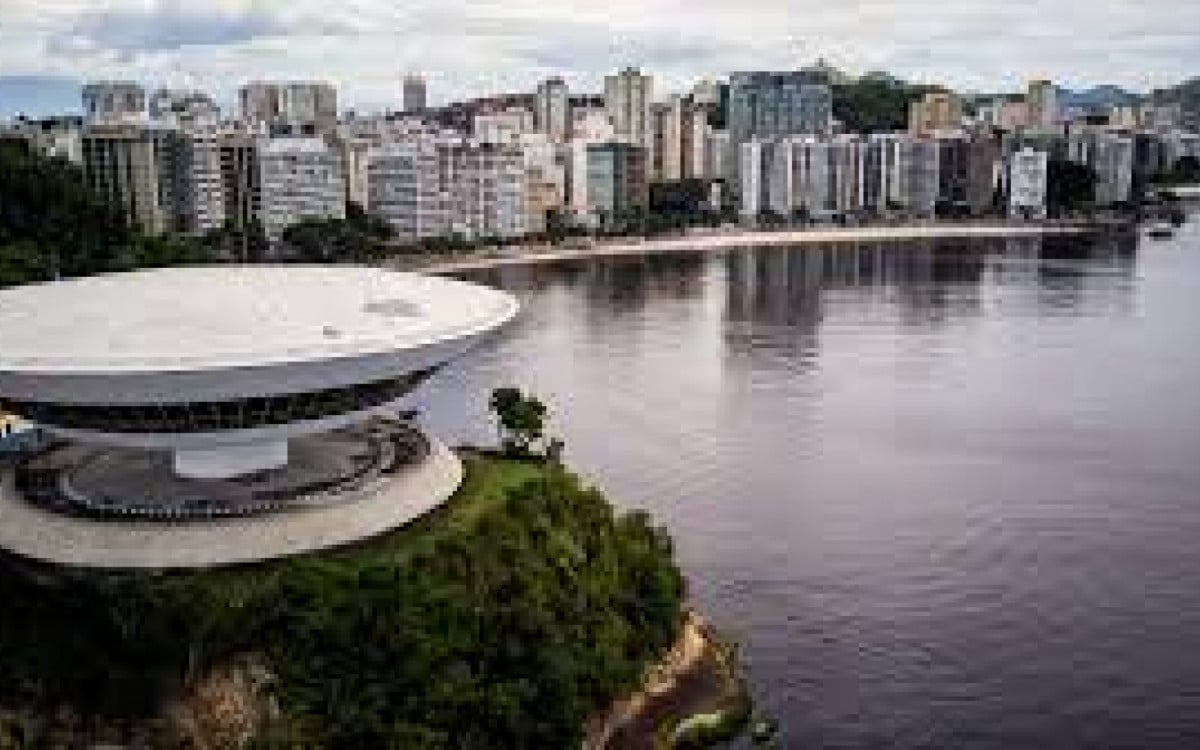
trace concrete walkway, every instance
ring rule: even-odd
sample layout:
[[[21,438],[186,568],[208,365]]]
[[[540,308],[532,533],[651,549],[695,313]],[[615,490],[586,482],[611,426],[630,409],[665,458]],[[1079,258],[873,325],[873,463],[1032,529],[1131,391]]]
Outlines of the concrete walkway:
[[[409,523],[447,501],[463,480],[463,468],[457,456],[438,440],[427,436],[430,452],[424,460],[359,490],[359,497],[327,506],[292,509],[277,513],[236,519],[172,523],[164,522],[109,520],[97,521],[57,514],[27,503],[16,494],[10,471],[0,478],[0,548],[20,556],[62,566],[103,569],[139,569],[200,568],[261,561],[345,545],[373,537]]]

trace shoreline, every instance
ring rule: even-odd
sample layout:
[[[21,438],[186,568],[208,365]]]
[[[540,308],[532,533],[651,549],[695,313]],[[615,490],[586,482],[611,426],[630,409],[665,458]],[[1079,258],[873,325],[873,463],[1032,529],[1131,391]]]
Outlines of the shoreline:
[[[655,746],[669,738],[681,740],[681,733],[694,733],[696,729],[686,730],[687,725],[715,722],[721,726],[720,733],[739,733],[750,720],[750,700],[733,647],[722,639],[709,622],[693,608],[685,609],[675,643],[659,660],[648,668],[640,685],[615,701],[605,710],[592,717],[586,727],[582,750],[622,750]]]
[[[1000,222],[992,224],[916,224],[839,228],[760,231],[713,232],[664,238],[627,240],[590,244],[584,247],[523,246],[509,251],[435,259],[430,262],[405,263],[403,258],[391,258],[384,264],[397,270],[436,274],[449,274],[503,267],[582,259],[689,252],[717,252],[736,248],[856,242],[1061,235],[1074,235],[1103,230],[1106,225],[1054,224],[1018,224]]]

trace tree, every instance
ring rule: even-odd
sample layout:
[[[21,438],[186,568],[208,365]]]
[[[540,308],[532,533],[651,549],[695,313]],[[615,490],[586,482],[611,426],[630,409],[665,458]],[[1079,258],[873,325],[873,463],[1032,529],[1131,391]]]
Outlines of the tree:
[[[130,224],[121,210],[91,193],[79,168],[65,160],[43,158],[22,139],[0,139],[0,286],[147,267],[211,261],[216,257],[212,247],[189,237],[146,237]]]
[[[489,404],[490,410],[496,415],[498,433],[505,452],[515,455],[532,455],[532,447],[544,438],[545,422],[548,408],[536,397],[524,395],[517,387],[501,387],[493,391]]]
[[[305,219],[287,228],[283,234],[283,241],[290,259],[312,263],[349,262],[363,263],[371,261],[383,255],[385,243],[394,236],[394,231],[388,223],[376,217],[365,214],[357,204],[350,203],[345,219],[331,219],[313,218]]]

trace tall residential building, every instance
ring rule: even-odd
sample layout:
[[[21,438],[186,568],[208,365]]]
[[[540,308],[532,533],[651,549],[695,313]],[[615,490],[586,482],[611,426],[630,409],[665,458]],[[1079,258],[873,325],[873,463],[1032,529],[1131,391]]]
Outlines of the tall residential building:
[[[572,208],[578,218],[604,226],[628,216],[633,212],[646,210],[649,203],[646,148],[619,140],[600,143],[576,143],[573,147],[575,163],[573,167],[571,196]]]
[[[568,174],[571,150],[570,144],[556,143],[548,139],[545,134],[535,133],[522,138],[521,148],[524,159],[526,181],[526,232],[539,233],[546,230],[548,217],[552,213],[562,214],[567,206],[568,196]]]
[[[652,105],[651,112],[651,146],[649,153],[652,160],[650,176],[653,181],[677,181],[705,176],[705,139],[708,131],[707,112],[695,104],[690,96],[673,95],[668,102]]]
[[[537,132],[545,134],[550,141],[558,143],[564,142],[571,137],[572,113],[568,86],[562,78],[554,77],[538,83],[535,99],[534,124]]]
[[[518,146],[486,143],[460,138],[420,138],[384,145],[371,151],[368,158],[368,188],[371,211],[390,223],[402,239],[416,239],[456,234],[471,238],[520,236],[526,232],[527,218],[526,169],[522,151]]]
[[[720,84],[715,81],[708,79],[702,79],[693,86],[692,93],[692,98],[695,104],[699,106],[717,106],[721,101],[721,89]]]
[[[729,181],[733,170],[736,168],[737,159],[731,151],[731,142],[729,132],[725,130],[718,130],[708,129],[705,136],[703,176],[709,179]]]
[[[218,142],[223,199],[224,225],[240,235],[243,243],[238,252],[241,259],[250,258],[251,235],[261,227],[262,194],[261,189],[261,171],[259,167],[259,140],[241,129],[233,128],[222,131],[218,136]]]
[[[614,138],[614,129],[611,121],[606,111],[602,109],[583,107],[577,107],[572,110],[572,140],[586,142],[608,141]]]
[[[943,134],[936,139],[939,151],[939,183],[938,202],[948,211],[957,215],[979,215],[991,209],[995,198],[997,164],[1000,159],[1000,144],[997,139],[985,134],[968,137],[963,134]]]
[[[155,120],[175,123],[184,126],[199,123],[212,124],[220,120],[220,110],[214,99],[206,93],[200,91],[178,90],[162,88],[153,92],[149,99],[149,116]]]
[[[1007,100],[1002,102],[999,109],[997,127],[1007,131],[1013,131],[1027,127],[1030,121],[1030,109],[1027,102]]]
[[[653,77],[644,75],[637,68],[627,68],[614,75],[605,76],[605,108],[612,125],[615,137],[619,140],[649,148],[650,144],[650,107],[653,95]]]
[[[417,138],[387,144],[371,149],[368,156],[367,183],[371,213],[387,221],[400,239],[405,240],[450,235],[449,194],[443,188],[443,173],[439,166],[439,152],[437,142],[431,138]]]
[[[1011,216],[1026,218],[1045,218],[1046,212],[1047,172],[1048,156],[1045,152],[1027,146],[1009,156],[1008,180],[1009,212]]]
[[[1098,138],[1093,166],[1097,174],[1096,193],[1096,203],[1103,206],[1129,202],[1132,197],[1132,185],[1134,158],[1134,143],[1130,137],[1111,133]]]
[[[1057,97],[1057,89],[1051,80],[1036,80],[1029,83],[1026,99],[1027,113],[1027,125],[1032,128],[1052,128],[1060,122],[1060,115]]]
[[[962,129],[963,115],[963,104],[961,98],[951,92],[927,92],[922,98],[911,103],[909,113],[909,133],[914,137],[930,137],[949,131],[958,131]]]
[[[495,144],[517,144],[522,136],[534,132],[534,114],[525,108],[513,107],[498,112],[480,113],[474,116],[472,126],[473,137],[480,142]]]
[[[922,218],[934,216],[938,189],[938,143],[901,134],[882,134],[865,137],[844,135],[835,137],[791,136],[774,139],[753,139],[741,147],[740,203],[743,216],[754,217],[768,210],[777,215],[823,221],[840,217],[898,212]]]
[[[731,75],[728,113],[728,127],[733,154],[741,154],[741,145],[753,139],[774,139],[791,135],[827,135],[832,129],[832,95],[830,87],[821,76],[810,72],[760,72],[737,72]],[[735,166],[731,174],[735,195],[741,194],[736,184],[741,171]]]
[[[126,123],[95,125],[85,130],[82,137],[82,161],[85,178],[91,190],[112,205],[120,207],[130,222],[147,234],[158,234],[181,229],[183,210],[179,134],[173,129]]]
[[[222,227],[226,219],[225,196],[221,167],[222,163],[219,128],[215,122],[202,125],[196,125],[181,132],[177,141],[179,150],[177,163],[179,167],[178,183],[180,187],[180,210],[182,214],[181,231],[193,234],[202,234]]]
[[[424,77],[415,73],[410,73],[404,77],[402,85],[402,95],[403,111],[411,113],[422,112],[427,108],[427,84]]]
[[[482,143],[469,140],[457,140],[443,145],[442,156],[449,159],[449,186],[451,227],[454,232],[469,237],[516,237],[525,233],[526,204],[524,157],[519,146]]]
[[[280,137],[261,141],[257,153],[260,173],[261,219],[266,236],[272,241],[277,241],[288,227],[305,219],[345,218],[346,197],[343,166],[340,154],[322,138]]]
[[[770,177],[774,169],[775,153],[778,142],[773,140],[761,140],[753,138],[739,146],[739,182],[741,193],[739,204],[741,215],[752,218],[757,217],[767,210],[772,210],[777,201],[772,201]]]
[[[131,82],[112,81],[108,82],[96,82],[85,84],[82,89],[82,101],[84,116],[89,123],[110,124],[145,118],[147,110],[147,103],[145,91],[139,84]]]
[[[337,125],[337,99],[336,90],[331,84],[320,82],[252,82],[240,88],[240,103],[242,119],[245,123],[265,125],[272,135],[300,137],[333,134]]]

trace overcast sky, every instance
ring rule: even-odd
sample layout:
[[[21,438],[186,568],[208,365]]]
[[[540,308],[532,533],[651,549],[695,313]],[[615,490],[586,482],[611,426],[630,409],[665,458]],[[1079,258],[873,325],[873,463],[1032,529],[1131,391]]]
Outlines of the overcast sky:
[[[908,78],[974,90],[1014,90],[1030,77],[1048,77],[1072,87],[1111,82],[1141,91],[1200,74],[1200,3],[1196,0],[838,0],[805,0],[487,0],[0,0],[0,79],[73,83],[79,79],[102,77],[208,88],[227,101],[240,82],[253,78],[323,78],[338,84],[344,105],[368,109],[395,104],[404,71],[421,71],[430,79],[430,98],[435,102],[489,92],[530,89],[538,78],[562,73],[577,90],[597,89],[605,71],[633,63],[656,75],[658,91],[681,90],[698,76],[719,76],[736,69],[794,68],[820,55],[852,73],[881,68]],[[0,101],[0,112],[15,109],[29,92]]]

